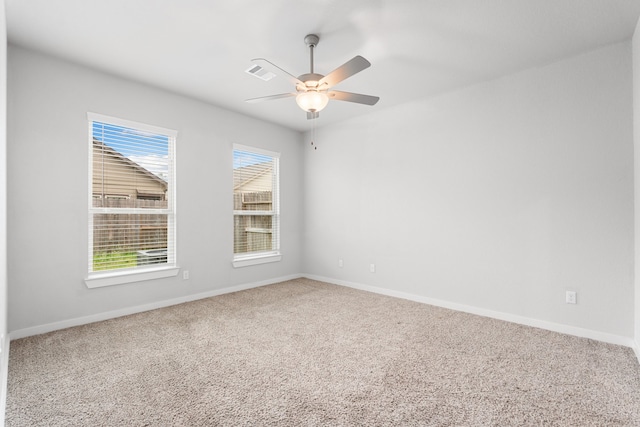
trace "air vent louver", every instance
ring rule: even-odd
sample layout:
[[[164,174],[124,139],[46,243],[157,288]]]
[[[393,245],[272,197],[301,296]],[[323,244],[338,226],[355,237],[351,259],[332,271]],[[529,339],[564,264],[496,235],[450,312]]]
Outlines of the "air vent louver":
[[[268,81],[275,77],[275,74],[266,70],[262,67],[258,65],[254,65],[252,66],[246,70],[247,73],[265,81]]]

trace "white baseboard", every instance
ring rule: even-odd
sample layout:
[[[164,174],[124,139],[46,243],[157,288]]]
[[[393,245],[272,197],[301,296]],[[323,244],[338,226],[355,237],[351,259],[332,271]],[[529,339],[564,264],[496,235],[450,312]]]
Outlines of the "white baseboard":
[[[627,337],[541,320],[481,308],[402,292],[325,277],[313,275],[304,275],[304,277],[311,279],[371,292],[427,304],[454,310],[524,325],[575,336],[628,347],[633,348],[640,363],[640,349],[634,339]]]
[[[71,327],[83,325],[147,311],[216,296],[273,284],[302,277],[302,275],[297,274],[223,288],[162,301],[110,311],[87,316],[60,321],[12,331],[9,335],[11,340],[37,335]],[[7,351],[2,354],[8,353],[8,345],[7,344]]]
[[[2,369],[6,369],[8,365],[9,339],[17,339],[67,328],[96,322],[147,311],[201,299],[273,284],[302,277],[380,294],[409,300],[468,313],[566,334],[629,347],[633,349],[640,364],[640,345],[632,338],[536,319],[451,302],[388,289],[309,274],[295,274],[287,276],[223,288],[153,303],[110,311],[17,330],[10,333],[3,348],[5,349],[1,355]],[[4,396],[0,396],[0,406],[3,402]],[[6,381],[6,374],[0,381]]]

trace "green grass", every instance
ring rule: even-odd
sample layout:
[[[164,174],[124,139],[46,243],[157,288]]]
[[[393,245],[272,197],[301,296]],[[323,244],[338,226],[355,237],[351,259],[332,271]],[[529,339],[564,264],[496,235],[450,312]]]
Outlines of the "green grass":
[[[93,262],[93,271],[100,271],[136,267],[137,265],[137,256],[136,252],[119,252],[106,252],[94,253]]]

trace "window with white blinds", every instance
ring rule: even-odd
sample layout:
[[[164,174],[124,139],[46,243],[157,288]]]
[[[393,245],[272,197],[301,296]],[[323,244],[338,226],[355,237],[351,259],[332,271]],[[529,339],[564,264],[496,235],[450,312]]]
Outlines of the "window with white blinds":
[[[175,181],[174,172],[176,131],[89,113],[89,248],[89,276],[115,272],[128,273],[137,273],[176,265],[175,236]]]
[[[234,266],[238,267],[257,263],[277,261],[280,259],[280,252],[279,184],[279,153],[272,152],[235,144],[233,152],[233,192],[234,214]]]

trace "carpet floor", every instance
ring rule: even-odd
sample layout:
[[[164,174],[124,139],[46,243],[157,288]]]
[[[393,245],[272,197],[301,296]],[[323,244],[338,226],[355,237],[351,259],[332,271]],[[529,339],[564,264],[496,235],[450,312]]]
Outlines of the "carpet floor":
[[[10,349],[6,426],[375,426],[640,426],[640,367],[631,349],[306,279],[300,279],[12,341]]]

